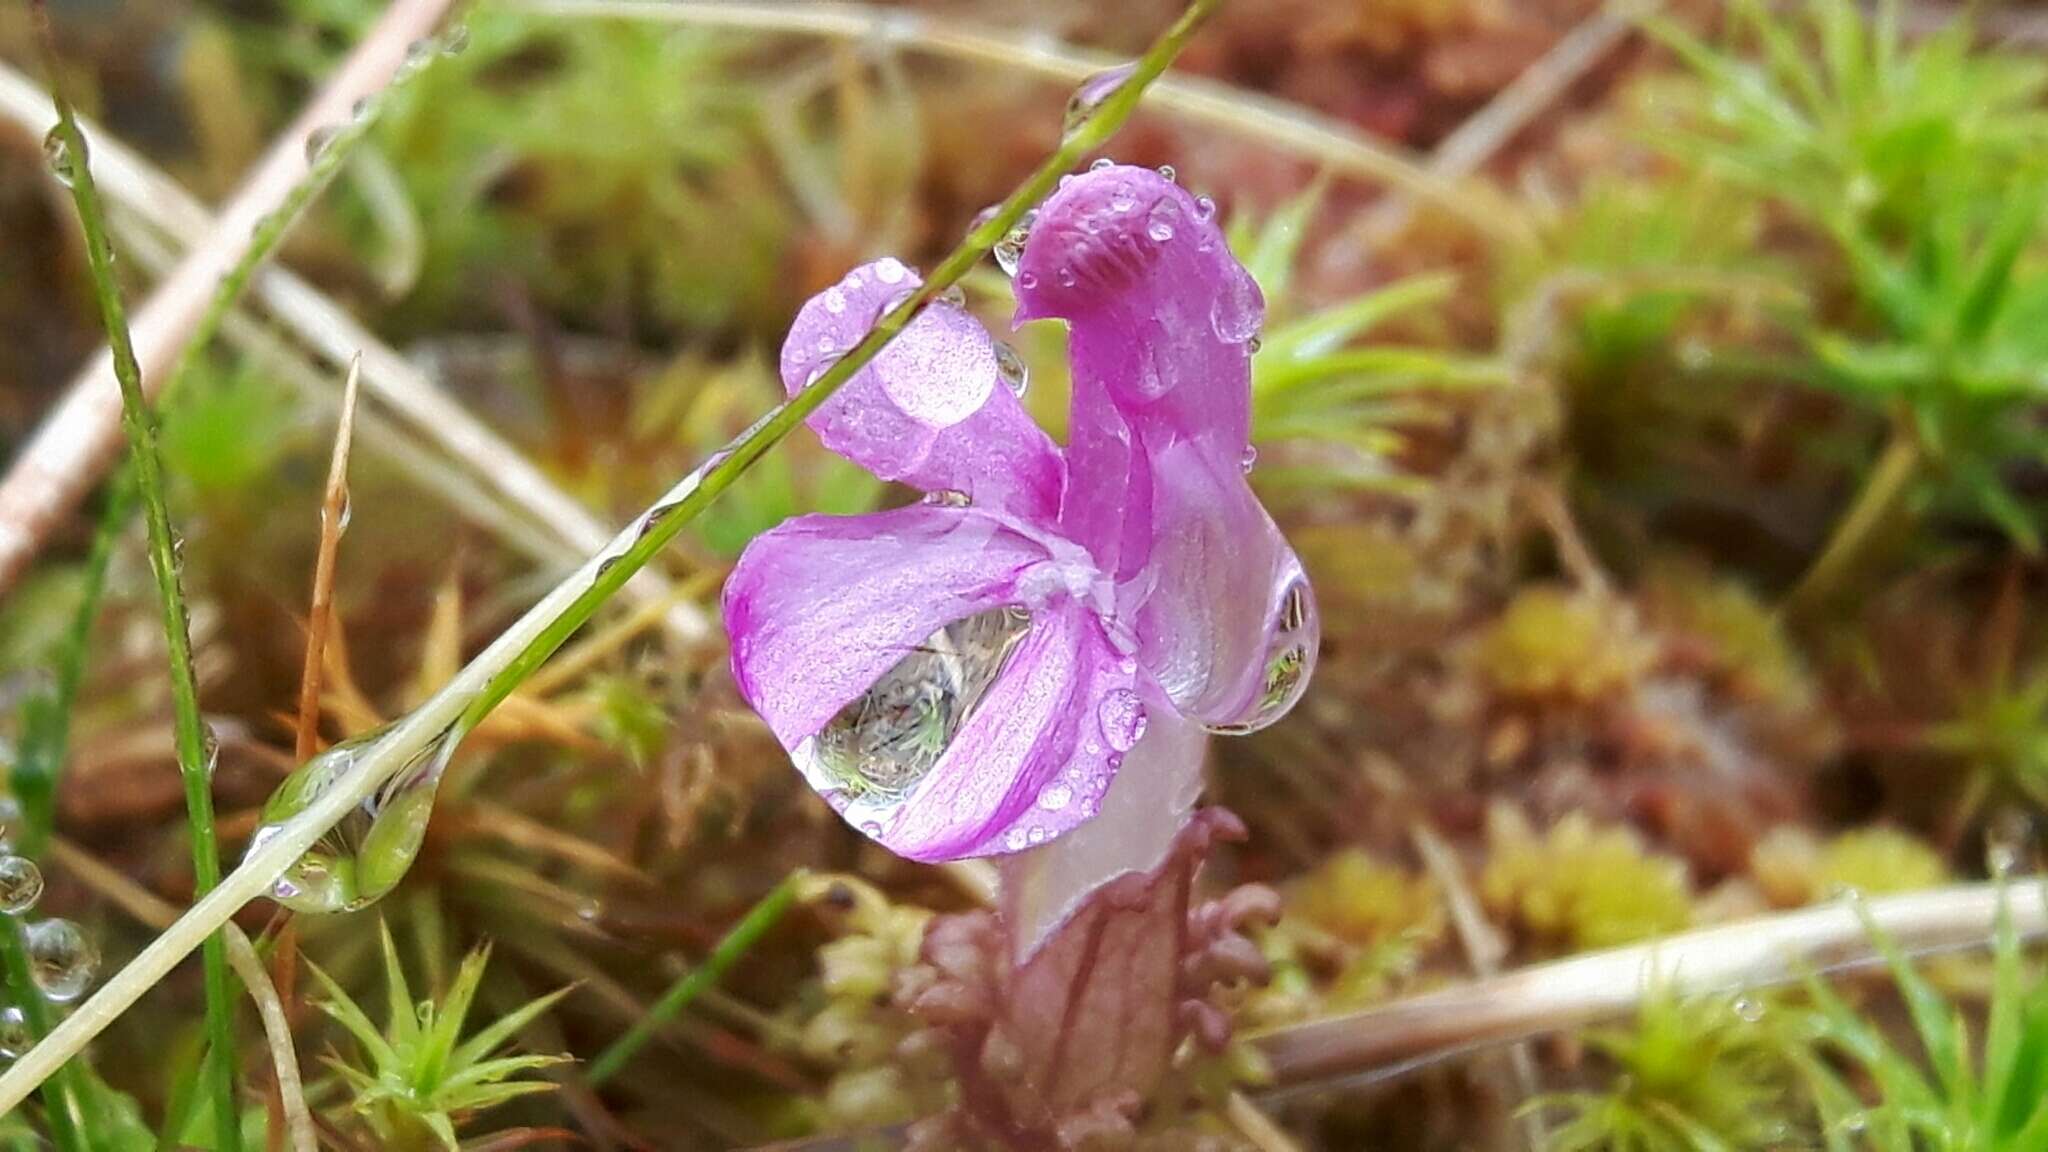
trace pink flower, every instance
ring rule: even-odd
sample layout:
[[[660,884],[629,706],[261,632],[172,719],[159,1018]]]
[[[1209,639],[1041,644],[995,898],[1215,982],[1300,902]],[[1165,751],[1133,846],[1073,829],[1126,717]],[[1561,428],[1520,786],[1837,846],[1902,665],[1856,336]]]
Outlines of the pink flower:
[[[943,301],[932,306],[810,419],[827,446],[882,477],[926,492],[923,503],[858,517],[800,516],[753,541],[726,586],[724,602],[737,682],[811,783],[851,824],[900,855],[923,861],[1005,856],[1005,917],[1027,951],[1107,879],[1160,866],[1194,807],[1207,732],[1246,733],[1279,719],[1297,700],[1314,665],[1319,629],[1313,598],[1297,559],[1249,487],[1249,358],[1264,309],[1256,284],[1230,253],[1208,207],[1151,170],[1114,166],[1074,177],[1042,207],[1016,272],[1018,321],[1063,318],[1070,326],[1073,390],[1070,444],[1063,449],[1038,428],[1004,381],[1002,350],[972,317]],[[802,308],[782,352],[781,375],[792,394],[809,384],[919,281],[907,266],[888,258],[855,270]]]

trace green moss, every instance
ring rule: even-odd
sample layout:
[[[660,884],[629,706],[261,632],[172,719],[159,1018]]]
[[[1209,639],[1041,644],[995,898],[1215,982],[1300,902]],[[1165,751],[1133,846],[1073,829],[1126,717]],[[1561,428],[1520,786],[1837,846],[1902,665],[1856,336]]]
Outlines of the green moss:
[[[1499,804],[1489,814],[1487,833],[1489,854],[1479,887],[1486,906],[1497,916],[1513,924],[1547,950],[1582,951],[1617,946],[1680,930],[1690,922],[1692,897],[1687,868],[1682,861],[1649,853],[1633,830],[1622,826],[1598,827],[1581,813],[1570,814],[1542,835],[1534,832],[1518,810]]]
[[[1921,838],[1895,827],[1875,826],[1850,830],[1823,842],[1801,828],[1777,828],[1762,839],[1751,854],[1751,874],[1770,902],[1782,907],[1802,906],[1846,890],[1872,895],[1898,893],[1934,887],[1950,881],[1951,873],[1941,855]]]
[[[1625,608],[1588,593],[1547,586],[1533,586],[1520,591],[1478,641],[1473,653],[1479,675],[1499,693],[1512,699],[1593,705],[1631,691],[1657,658],[1655,643],[1640,633]]]
[[[1631,1027],[1589,1032],[1586,1044],[1613,1065],[1612,1080],[1604,1090],[1556,1095],[1539,1100],[1533,1107],[1563,1111],[1565,1118],[1546,1143],[1547,1152],[1717,1152],[1791,1146],[1796,1107],[1778,1028],[1760,1002],[1733,994],[1682,999],[1668,983],[1658,983],[1644,996]]]

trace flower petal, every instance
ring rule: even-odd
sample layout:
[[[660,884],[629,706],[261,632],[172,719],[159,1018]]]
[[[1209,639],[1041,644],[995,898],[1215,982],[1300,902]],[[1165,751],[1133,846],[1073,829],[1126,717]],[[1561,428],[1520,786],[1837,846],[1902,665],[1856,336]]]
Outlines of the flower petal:
[[[1296,555],[1234,465],[1221,469],[1192,443],[1182,440],[1153,457],[1156,532],[1145,582],[1119,598],[1140,601],[1134,612],[1142,662],[1159,680],[1176,706],[1218,732],[1243,733],[1269,726],[1294,706],[1312,673],[1319,648],[1319,619],[1311,587]]]
[[[1135,661],[1115,650],[1094,613],[1075,600],[1064,598],[1033,616],[1032,628],[982,703],[914,794],[871,835],[898,854],[925,862],[1012,853],[1046,844],[1075,830],[1093,817],[1128,751],[1140,740],[1148,720],[1134,687]]]
[[[922,504],[856,517],[807,516],[793,519],[755,539],[742,555],[724,590],[724,618],[732,643],[732,665],[738,688],[788,750],[815,734],[916,647],[952,622],[1018,601],[1018,580],[1048,558],[1046,549],[1022,531],[980,511]]]
[[[1017,270],[1018,319],[1065,318],[1071,325],[1070,349],[1078,389],[1085,382],[1106,388],[1114,404],[1148,429],[1148,437],[1195,440],[1233,465],[1243,460],[1250,432],[1249,357],[1263,320],[1264,301],[1254,279],[1233,256],[1209,206],[1151,169],[1115,166],[1073,177],[1042,206]]]
[[[938,301],[929,307],[808,420],[829,448],[888,480],[902,482],[927,492],[957,490],[976,502],[1027,517],[1051,518],[1065,477],[1059,450],[1002,382],[993,339],[976,319],[961,309]],[[886,309],[921,285],[920,276],[899,261],[888,258],[860,267],[806,303],[793,323],[781,355],[781,372],[786,391],[794,396],[860,341]]]
[[[1250,344],[1264,317],[1258,287],[1230,252],[1209,208],[1154,171],[1115,166],[1073,178],[1042,207],[1018,269],[1019,318],[1062,317],[1069,320],[1076,432],[1067,451],[1069,479],[1061,530],[1086,546],[1117,579],[1119,611],[1136,622],[1141,659],[1179,709],[1218,730],[1249,730],[1271,722],[1293,705],[1312,668],[1318,640],[1314,602],[1297,560],[1243,475],[1249,454]]]
[[[1206,736],[1197,724],[1178,715],[1153,686],[1146,686],[1152,701],[1144,735],[1124,760],[1093,821],[1051,844],[1001,861],[1002,920],[1012,936],[1019,963],[1029,958],[1098,888],[1121,875],[1151,873],[1164,861],[1191,814],[1202,788]]]

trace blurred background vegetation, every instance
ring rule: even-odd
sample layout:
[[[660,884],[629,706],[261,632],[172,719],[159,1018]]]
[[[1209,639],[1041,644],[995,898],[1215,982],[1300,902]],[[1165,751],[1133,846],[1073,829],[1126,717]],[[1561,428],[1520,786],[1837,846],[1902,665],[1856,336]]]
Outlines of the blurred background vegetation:
[[[1679,0],[1609,9],[1588,0],[1235,0],[1182,60],[1249,110],[1295,109],[1376,141],[1444,195],[1362,180],[1339,144],[1198,122],[1155,105],[1114,146],[1217,200],[1272,312],[1255,366],[1257,485],[1310,565],[1326,626],[1320,676],[1288,722],[1216,751],[1209,793],[1252,827],[1216,871],[1282,888],[1287,914],[1261,939],[1276,979],[1241,995],[1240,1026],[1273,1029],[1528,962],[1859,893],[1898,892],[2033,866],[2048,798],[2048,115],[2048,15],[2024,6]],[[904,4],[881,34],[839,39],[486,0],[467,15],[467,47],[406,85],[282,255],[608,523],[622,521],[781,396],[773,357],[794,308],[860,259],[939,255],[1057,141],[1066,85],[933,47],[930,29],[962,26],[1132,53],[1177,14],[1171,1]],[[294,1017],[324,1135],[337,1148],[569,1146],[727,1148],[898,1123],[943,1105],[949,1089],[886,994],[931,914],[972,902],[953,879],[865,846],[811,796],[730,685],[722,650],[673,640],[653,613],[623,608],[463,745],[412,875],[374,910],[295,923],[308,963]],[[2044,1149],[2048,1014],[2035,964],[2008,938],[1997,954],[1761,998],[1646,995],[1637,1020],[1536,1045],[1523,1062],[1462,1058],[1383,1085],[1282,1100],[1271,1111],[1301,1148]],[[292,758],[292,716],[339,375],[255,314],[210,349],[163,415],[207,714],[222,743],[215,793],[231,858]],[[581,556],[526,542],[401,431],[367,422],[359,438],[323,704],[323,740],[359,734],[422,698]],[[378,16],[378,0],[58,0],[52,5],[74,99],[198,196],[217,203]],[[192,891],[160,646],[138,524],[118,519],[56,811],[67,844],[176,904]],[[0,129],[0,455],[12,455],[100,339],[75,224],[35,132]],[[212,1146],[202,1124],[179,1129],[201,1039],[197,970],[161,987],[93,1050],[125,1147]],[[798,434],[707,513],[672,558],[679,589],[710,610],[724,567],[752,535],[799,511],[855,512],[903,499]],[[30,714],[63,663],[99,517],[95,506],[63,526],[28,579],[0,602],[0,716]],[[589,1065],[753,904],[801,867],[821,876],[722,984],[701,994],[600,1086]],[[43,904],[83,923],[111,965],[150,938],[96,873],[51,866]],[[1058,332],[1020,332],[1034,413],[1062,433],[1066,382]],[[1246,1141],[1218,1107],[1155,1116],[1160,1149]],[[1552,93],[1515,89],[1606,22],[1617,30]],[[1005,330],[1010,285],[993,263],[968,281],[970,307]],[[34,73],[27,16],[0,10],[0,59]],[[1455,165],[1475,116],[1506,107],[1522,124]],[[245,1047],[248,1129],[261,1146],[267,1066]],[[1249,1053],[1190,1092],[1260,1085]],[[139,299],[155,268],[144,243],[121,262]],[[1459,907],[1477,908],[1489,945],[1458,929]],[[38,1147],[17,1116],[0,1144]]]

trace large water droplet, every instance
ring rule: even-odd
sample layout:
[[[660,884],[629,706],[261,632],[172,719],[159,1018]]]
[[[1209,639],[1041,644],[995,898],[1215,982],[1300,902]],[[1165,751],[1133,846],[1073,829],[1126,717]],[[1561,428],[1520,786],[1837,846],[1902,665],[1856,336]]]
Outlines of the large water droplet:
[[[978,708],[1031,627],[1027,611],[1011,605],[968,616],[933,633],[792,753],[798,767],[849,823],[859,827],[886,827],[897,808],[916,790]]]
[[[1016,276],[1023,253],[1038,216],[1038,210],[1034,208],[1026,211],[1020,219],[992,249],[996,261],[1007,276]]]
[[[0,1058],[15,1059],[23,1055],[34,1043],[34,1035],[24,1011],[18,1007],[8,1006],[0,1009]]]
[[[1293,569],[1278,598],[1277,614],[1272,621],[1259,693],[1240,720],[1205,726],[1217,734],[1240,735],[1254,732],[1273,724],[1291,710],[1305,691],[1319,650],[1320,622],[1312,590],[1305,576]]]
[[[348,912],[371,904],[395,888],[417,857],[430,818],[439,780],[462,735],[453,727],[428,744],[412,760],[303,854],[273,886],[272,899],[297,911],[313,913]],[[263,823],[250,844],[250,853],[354,770],[363,755],[389,731],[389,726],[330,748],[297,769],[278,786],[263,808]]]
[[[1248,273],[1239,271],[1228,277],[1211,306],[1211,325],[1217,338],[1231,344],[1244,344],[1257,338],[1263,319],[1263,307],[1256,284]]]
[[[1011,393],[1021,398],[1026,394],[1029,382],[1029,367],[1011,345],[1001,341],[995,341],[994,349],[999,377]]]
[[[965,291],[960,285],[955,284],[947,287],[937,295],[937,302],[957,309],[964,309],[968,303]]]
[[[1129,751],[1143,735],[1147,722],[1145,708],[1136,693],[1128,689],[1118,688],[1107,693],[1098,708],[1098,719],[1104,739],[1110,747],[1120,752]]]
[[[1158,174],[1164,179],[1169,182],[1177,182],[1177,170],[1172,164],[1161,164],[1157,170]]]
[[[70,141],[61,124],[51,128],[44,138],[43,149],[46,161],[55,178],[67,188],[73,186],[80,157],[74,156]]]
[[[45,880],[33,860],[21,856],[9,855],[0,858],[0,913],[13,916],[23,915],[32,909],[43,893]]]
[[[27,926],[25,933],[31,976],[39,990],[51,1001],[61,1003],[77,999],[90,986],[98,965],[97,950],[83,931],[75,923],[52,917]]]
[[[1092,172],[1099,172],[1107,170],[1115,166],[1115,161],[1108,157],[1100,157],[1090,163],[1089,170]]]
[[[1135,73],[1137,65],[1134,61],[1095,73],[1082,81],[1071,95],[1066,110],[1064,121],[1064,132],[1071,133],[1086,124],[1101,108]]]

